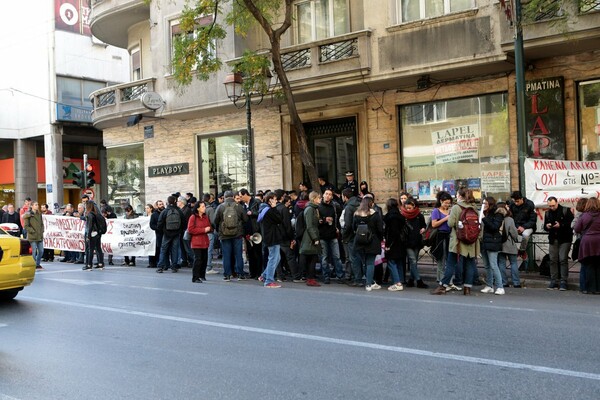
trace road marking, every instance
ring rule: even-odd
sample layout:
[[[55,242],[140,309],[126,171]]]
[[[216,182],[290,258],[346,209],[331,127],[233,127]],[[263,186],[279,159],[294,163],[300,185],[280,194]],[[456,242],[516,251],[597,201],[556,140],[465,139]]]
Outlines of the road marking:
[[[80,268],[79,268],[74,269],[54,270],[43,269],[45,270],[40,270],[36,271],[36,275],[56,274],[57,273],[78,272],[83,272],[88,273],[91,271],[85,271]],[[131,267],[115,267],[111,266],[108,270],[127,269],[131,269]]]
[[[600,381],[600,374],[591,373],[527,364],[510,362],[499,360],[466,356],[455,354],[435,352],[404,347],[384,345],[375,343],[356,341],[337,338],[292,332],[216,322],[140,311],[57,300],[27,297],[21,297],[29,300],[111,312],[157,319],[187,323],[205,326],[262,334],[308,340],[313,341],[378,350],[388,351],[419,356],[493,366],[521,370],[526,370],[550,374]]]
[[[0,323],[0,328],[6,327],[9,325],[2,323]]]
[[[11,396],[5,395],[7,394],[0,393],[0,400],[18,400],[20,399]]]
[[[75,279],[55,278],[44,278],[47,280],[54,281],[71,284],[82,286],[95,285],[106,285],[116,287],[124,287],[134,289],[140,289],[158,291],[163,291],[173,293],[180,293],[196,295],[208,295],[208,293],[202,292],[181,290],[177,289],[169,289],[145,286],[125,285],[114,283],[110,281],[92,281]]]

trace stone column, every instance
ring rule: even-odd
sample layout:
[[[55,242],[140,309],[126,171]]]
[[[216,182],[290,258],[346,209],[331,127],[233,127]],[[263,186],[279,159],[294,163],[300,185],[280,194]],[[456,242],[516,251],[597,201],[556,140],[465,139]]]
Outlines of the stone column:
[[[14,142],[14,160],[15,182],[15,207],[17,208],[23,205],[25,198],[29,197],[37,201],[38,194],[37,187],[37,177],[36,148],[35,141],[30,139],[16,139]]]
[[[50,210],[54,210],[54,203],[62,205],[64,201],[63,180],[63,162],[62,139],[62,126],[53,126],[51,133],[44,135],[45,165],[46,201]]]

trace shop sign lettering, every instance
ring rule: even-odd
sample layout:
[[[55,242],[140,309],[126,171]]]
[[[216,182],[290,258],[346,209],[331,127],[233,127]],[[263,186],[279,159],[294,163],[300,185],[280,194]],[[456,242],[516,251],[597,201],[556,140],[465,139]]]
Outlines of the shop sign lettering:
[[[160,166],[148,167],[148,177],[154,177],[169,176],[178,175],[189,174],[189,163],[181,163],[177,164],[165,165]]]
[[[543,158],[548,159],[565,159],[565,125],[564,120],[563,83],[563,77],[555,77],[526,82],[526,95],[528,99],[528,113],[526,121],[528,148],[528,156],[537,159]]]

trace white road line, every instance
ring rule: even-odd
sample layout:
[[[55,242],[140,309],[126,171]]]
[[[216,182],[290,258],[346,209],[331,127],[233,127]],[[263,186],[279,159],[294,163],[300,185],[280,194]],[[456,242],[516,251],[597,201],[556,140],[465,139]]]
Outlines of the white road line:
[[[126,285],[114,283],[110,281],[101,281],[85,280],[75,279],[53,278],[46,278],[46,280],[70,284],[81,286],[100,285],[104,285],[116,287],[122,287],[134,289],[138,289],[158,291],[163,291],[173,293],[180,293],[196,295],[208,295],[208,293],[202,292],[181,290],[179,289],[169,289],[153,287],[144,286]]]
[[[27,297],[23,296],[29,300],[70,306],[138,316],[193,324],[262,334],[308,340],[326,343],[387,351],[412,355],[478,364],[521,370],[528,370],[536,372],[600,381],[600,374],[591,373],[527,364],[510,362],[499,360],[428,351],[410,348],[350,340],[285,331],[222,323],[196,319],[153,313],[102,306],[57,300]]]
[[[5,395],[7,394],[0,393],[0,400],[18,400],[20,399],[11,396]]]
[[[79,272],[84,272],[88,275],[90,271],[84,271],[80,268],[75,268],[75,269],[53,270],[43,269],[45,270],[40,270],[36,271],[36,275],[56,274],[58,273]],[[129,269],[132,267],[115,267],[112,266],[108,269],[112,270],[123,269]],[[98,272],[102,272],[104,271],[100,271]]]

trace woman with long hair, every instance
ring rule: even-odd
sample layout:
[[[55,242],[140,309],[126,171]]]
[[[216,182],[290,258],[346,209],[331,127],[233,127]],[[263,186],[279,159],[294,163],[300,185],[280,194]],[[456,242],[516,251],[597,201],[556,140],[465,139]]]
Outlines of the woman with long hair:
[[[155,231],[158,224],[158,220],[159,214],[152,204],[148,203],[145,207],[146,216],[150,217],[150,227],[154,233],[155,237],[155,244],[156,242],[156,235]],[[155,256],[148,256],[149,262],[147,268],[156,268],[159,254],[160,250],[155,247]]]
[[[482,223],[483,235],[481,243],[482,257],[486,271],[486,286],[480,291],[483,293],[493,293],[497,295],[505,295],[502,279],[498,265],[498,256],[502,248],[502,235],[500,231],[504,217],[502,213],[498,211],[495,198],[489,196],[484,199],[483,206],[483,215]]]
[[[506,238],[502,245],[502,249],[498,255],[498,264],[501,274],[504,286],[508,286],[508,279],[506,269],[506,260],[509,260],[511,270],[512,284],[514,288],[521,288],[520,277],[517,263],[518,251],[518,232],[513,218],[507,203],[503,202],[499,202],[497,205],[497,213],[503,214],[503,225],[502,229]]]
[[[355,235],[354,249],[360,256],[366,267],[366,291],[381,289],[381,286],[374,282],[374,264],[376,256],[381,253],[381,243],[384,235],[382,218],[378,212],[371,208],[372,199],[369,195],[365,195],[361,201],[360,205],[354,214],[353,223],[353,229],[356,234],[359,226],[360,225],[366,225],[371,235],[370,240],[364,243],[359,241],[359,235]]]
[[[133,208],[130,204],[127,204],[124,209],[125,213],[125,219],[135,219],[137,216]],[[135,267],[136,263],[136,257],[134,256],[124,256],[124,260],[123,265],[132,266],[130,267]]]
[[[201,201],[197,201],[192,210],[192,214],[189,219],[187,228],[188,232],[191,236],[190,245],[194,255],[194,261],[192,271],[192,282],[199,283],[206,279],[206,270],[208,259],[208,250],[210,243],[210,239],[207,234],[212,231],[210,220],[206,213],[206,204]]]
[[[431,214],[431,226],[437,229],[435,245],[431,252],[436,261],[437,271],[437,283],[441,282],[444,274],[445,263],[447,258],[449,245],[450,234],[451,230],[447,223],[452,205],[452,197],[448,192],[440,191],[436,196],[437,200],[435,207]],[[461,290],[462,280],[462,274],[457,274],[454,279],[453,283],[450,287],[456,290]]]
[[[422,239],[422,234],[425,230],[426,226],[425,219],[414,199],[408,199],[400,209],[401,213],[406,219],[407,224],[410,226],[409,233],[405,243],[410,269],[410,278],[407,284],[408,287],[414,287],[416,282],[416,286],[419,288],[428,288],[429,286],[423,282],[420,276],[417,265],[419,252],[423,248]]]
[[[390,291],[402,291],[404,278],[404,266],[406,255],[405,248],[400,240],[400,236],[403,228],[406,223],[406,219],[400,213],[398,200],[394,198],[390,198],[386,204],[387,212],[384,218],[384,222],[385,228],[384,232],[385,244],[385,254],[387,262],[387,266],[391,273],[393,284],[387,288]]]
[[[315,268],[317,260],[321,252],[320,239],[318,225],[319,227],[319,215],[318,206],[321,201],[321,196],[318,192],[312,191],[308,196],[308,202],[302,212],[305,228],[301,238],[300,237],[299,261],[300,267],[306,270],[306,285],[315,287],[322,286],[316,281]]]
[[[600,201],[596,198],[589,198],[585,206],[583,213],[576,223],[574,230],[575,234],[581,234],[581,240],[578,258],[585,273],[586,277],[584,293],[589,293],[600,294]]]
[[[471,190],[461,187],[457,193],[457,203],[452,207],[448,221],[448,226],[452,229],[450,237],[448,256],[442,282],[432,293],[435,295],[445,295],[455,271],[459,268],[463,268],[464,283],[463,290],[463,295],[470,295],[476,266],[477,258],[480,252],[478,240],[471,244],[467,244],[459,241],[457,235],[461,214],[465,208],[470,208],[477,211],[474,197]]]
[[[86,248],[86,258],[84,267],[81,268],[84,270],[91,270],[93,265],[93,257],[95,251],[98,263],[96,268],[103,269],[104,267],[104,255],[101,246],[101,239],[102,235],[98,221],[98,216],[96,213],[96,209],[95,204],[91,201],[87,201],[85,205],[85,221],[86,219],[85,228],[85,239],[87,243]]]
[[[575,208],[574,218],[571,224],[571,228],[574,229],[577,224],[577,222],[583,213],[588,199],[586,198],[580,198],[577,202]],[[579,289],[582,293],[587,292],[585,283],[587,270],[580,263],[580,289]],[[571,259],[574,260],[579,260],[578,254],[573,252],[578,252],[578,248],[572,250]],[[576,232],[576,242],[577,240],[581,241],[581,234]]]

